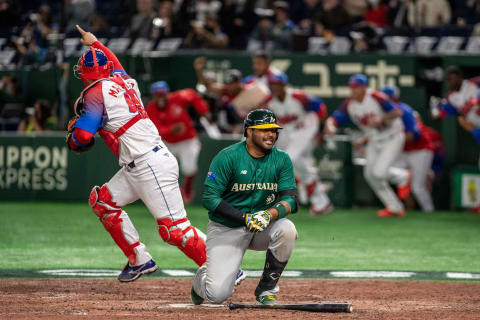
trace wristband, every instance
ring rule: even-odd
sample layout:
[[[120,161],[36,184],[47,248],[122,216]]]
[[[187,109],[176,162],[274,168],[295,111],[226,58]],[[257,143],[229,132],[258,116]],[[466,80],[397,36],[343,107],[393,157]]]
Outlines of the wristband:
[[[287,209],[286,208],[282,203],[278,202],[272,207],[275,208],[277,210],[278,214],[278,219],[286,217],[287,213]]]

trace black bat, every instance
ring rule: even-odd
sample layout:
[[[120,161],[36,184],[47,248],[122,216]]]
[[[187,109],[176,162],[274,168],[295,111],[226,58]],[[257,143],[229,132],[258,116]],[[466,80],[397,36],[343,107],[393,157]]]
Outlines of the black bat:
[[[348,303],[321,303],[299,304],[283,304],[273,305],[251,304],[240,304],[229,302],[229,310],[240,309],[275,309],[292,310],[314,312],[319,312],[338,313],[342,312],[351,313],[353,310],[352,305]]]

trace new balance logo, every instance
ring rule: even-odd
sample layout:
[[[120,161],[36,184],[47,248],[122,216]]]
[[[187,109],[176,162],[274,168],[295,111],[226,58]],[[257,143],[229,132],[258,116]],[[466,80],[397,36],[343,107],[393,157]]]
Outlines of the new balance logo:
[[[245,175],[247,174],[247,170],[242,170],[240,173],[240,174]]]

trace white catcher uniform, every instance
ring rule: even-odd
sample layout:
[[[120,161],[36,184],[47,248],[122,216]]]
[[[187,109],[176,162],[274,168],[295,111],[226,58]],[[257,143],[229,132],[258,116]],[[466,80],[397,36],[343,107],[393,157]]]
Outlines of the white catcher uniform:
[[[83,91],[79,99],[83,104],[83,112],[81,118],[77,121],[76,130],[83,129],[94,133],[97,129],[114,153],[118,155],[121,168],[103,187],[94,187],[89,200],[90,205],[114,240],[127,257],[131,266],[142,265],[152,259],[144,244],[140,242],[139,236],[128,215],[122,207],[139,199],[143,201],[157,222],[160,235],[164,241],[176,246],[199,265],[203,264],[206,258],[205,247],[205,235],[199,230],[192,226],[186,216],[178,181],[179,170],[177,161],[162,141],[155,126],[146,113],[141,102],[137,82],[127,76],[118,75],[95,82]]]
[[[285,150],[290,157],[293,163],[296,178],[300,179],[300,183],[306,186],[307,194],[310,199],[312,213],[323,211],[332,204],[325,191],[324,186],[320,183],[313,153],[315,146],[313,142],[320,127],[320,122],[326,115],[326,107],[321,99],[310,96],[303,91],[287,87],[285,97],[282,102],[276,95],[267,103],[269,108],[277,117],[279,125],[283,127],[276,144],[278,148]]]
[[[364,98],[361,102],[351,99],[345,100],[340,108],[336,110],[332,116],[338,126],[351,121],[357,125],[369,138],[366,148],[366,164],[364,168],[364,176],[370,186],[386,208],[393,212],[399,213],[404,211],[404,206],[392,189],[388,183],[388,170],[399,156],[401,154],[405,139],[404,127],[400,118],[395,118],[380,129],[376,129],[368,126],[369,119],[373,117],[383,117],[386,113],[391,111],[395,107],[392,103],[388,101],[386,96],[379,92],[368,88]]]

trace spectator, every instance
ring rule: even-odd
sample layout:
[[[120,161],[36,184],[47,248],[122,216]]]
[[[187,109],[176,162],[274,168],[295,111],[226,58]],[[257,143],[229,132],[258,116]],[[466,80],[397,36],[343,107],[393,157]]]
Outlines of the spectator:
[[[257,18],[253,10],[253,0],[241,1],[226,0],[223,5],[219,13],[220,21],[223,30],[227,35],[230,41],[229,48],[242,50],[246,48],[248,41],[248,37],[253,30],[256,23]]]
[[[182,25],[178,22],[176,18],[173,10],[174,4],[173,0],[163,0],[160,4],[158,8],[158,12],[157,16],[153,20],[153,26],[150,37],[152,39],[175,38],[183,38],[186,33]]]
[[[366,11],[364,20],[365,22],[374,26],[383,28],[388,25],[388,18],[387,14],[388,10],[388,5],[381,0],[368,0],[368,7]]]
[[[334,30],[338,30],[339,28],[347,26],[352,24],[353,20],[341,3],[340,0],[323,0],[322,7],[315,20],[322,25],[325,29]]]
[[[4,75],[0,81],[0,112],[1,112],[5,104],[10,103],[23,103],[23,99],[18,81],[18,79],[14,76],[6,74],[8,75]]]
[[[152,26],[152,22],[155,16],[153,0],[137,0],[137,12],[132,18],[130,22],[130,26],[125,35],[133,40],[132,41],[138,38],[148,38],[150,35]]]
[[[298,25],[301,30],[309,31],[313,28],[313,23],[318,17],[322,9],[322,4],[328,1],[312,0],[303,0],[301,1],[297,1],[293,3],[292,14],[291,16],[293,21]]]
[[[0,0],[0,28],[3,31],[11,31],[11,29],[20,25],[20,14],[17,6],[15,2],[11,0]]]
[[[375,51],[383,48],[383,42],[381,41],[383,33],[383,29],[373,26],[365,22],[362,22],[355,25],[350,33],[350,37],[352,38],[353,42],[353,51],[358,52],[362,52]]]
[[[78,25],[86,27],[90,25],[95,9],[95,0],[64,0],[64,21],[65,27],[64,31],[67,36],[71,36],[76,35],[77,31],[75,26]]]
[[[275,1],[274,4],[274,8],[275,14],[274,19],[275,21],[272,30],[273,50],[286,50],[290,49],[291,37],[292,32],[296,25],[290,20],[288,15],[289,7],[288,2],[284,1]]]
[[[454,7],[454,21],[458,26],[471,25],[475,25],[480,22],[480,0],[467,0],[465,1],[456,1],[452,4],[456,7]]]
[[[205,24],[208,15],[217,15],[222,5],[220,1],[212,0],[182,0],[181,4],[177,14],[179,19],[182,25],[189,26],[192,21],[200,21]]]
[[[417,29],[421,28],[428,27],[432,28],[441,26],[450,23],[451,17],[451,9],[448,1],[444,0],[417,0],[414,2],[410,1],[408,7],[408,18],[409,24]]]
[[[388,9],[387,14],[388,24],[396,30],[405,30],[408,26],[407,14],[408,12],[408,4],[407,0],[390,0],[388,4]]]
[[[54,57],[48,54],[49,44],[48,36],[57,33],[56,27],[53,23],[50,6],[46,5],[42,5],[37,12],[29,15],[27,24],[26,25],[21,32],[19,37],[15,38],[15,43],[17,51],[21,54],[21,62],[24,64],[41,64]]]
[[[223,33],[218,22],[217,16],[213,15],[209,15],[205,24],[201,21],[197,20],[191,22],[192,29],[187,36],[185,40],[185,46],[188,48],[200,48],[219,49],[223,49],[227,47],[229,40],[226,34]]]
[[[18,127],[18,131],[25,132],[40,132],[52,130],[56,129],[56,120],[52,115],[52,111],[49,103],[47,100],[39,99],[35,103],[33,108],[28,108],[27,111],[28,117],[23,120]]]
[[[196,20],[206,22],[209,16],[216,16],[218,13],[222,5],[220,1],[212,0],[196,0],[195,3]]]
[[[253,48],[257,49],[261,48],[266,51],[271,51],[273,47],[272,37],[272,33],[273,23],[270,16],[270,10],[265,10],[263,11],[259,11],[259,19],[250,37],[248,46],[250,51],[252,47]]]
[[[367,0],[343,0],[343,6],[349,15],[353,18],[354,22],[358,22],[362,21],[365,15],[368,5]]]

